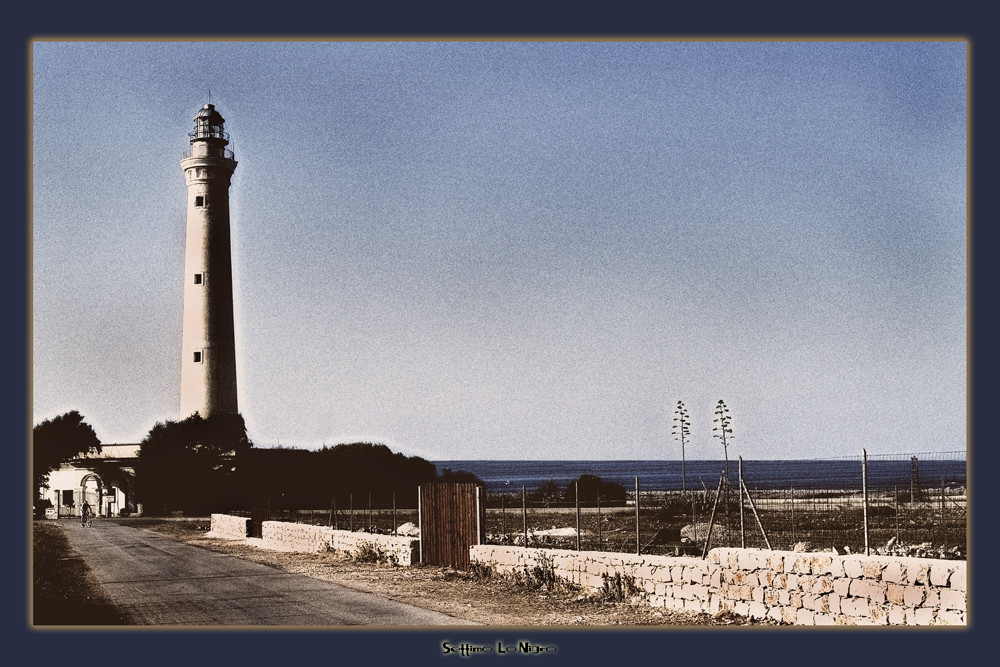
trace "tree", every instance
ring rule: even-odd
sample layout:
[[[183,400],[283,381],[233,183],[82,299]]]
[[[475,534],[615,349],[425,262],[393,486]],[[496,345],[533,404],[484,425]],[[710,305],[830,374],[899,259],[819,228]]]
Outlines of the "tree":
[[[394,452],[386,445],[379,443],[358,442],[325,447],[318,451],[324,476],[323,484],[317,487],[327,489],[323,493],[343,499],[352,493],[358,496],[369,493],[376,497],[388,498],[395,491],[398,500],[408,503],[416,501],[417,488],[420,484],[437,481],[437,471],[434,464],[420,457]]]
[[[453,471],[449,468],[444,468],[438,476],[438,481],[443,482],[470,482],[480,486],[485,486],[485,484],[478,476],[471,472],[463,470],[459,470]]]
[[[101,453],[101,443],[92,427],[84,421],[84,417],[77,411],[73,410],[62,415],[44,421],[34,426],[32,436],[33,481],[35,497],[39,496],[41,487],[47,486],[50,473],[58,468],[64,462],[90,452]]]
[[[547,507],[554,503],[558,503],[562,494],[562,490],[556,481],[550,479],[540,484],[535,490],[531,492],[530,497],[534,500],[543,503],[544,506]]]
[[[727,439],[727,433],[731,440],[733,431],[730,427],[731,419],[728,408],[721,398],[716,405],[714,413],[716,416],[712,422],[720,425],[713,427],[714,437],[720,439],[724,449],[725,465],[724,472],[725,478],[728,484],[729,477]]]
[[[565,494],[565,500],[570,503],[574,503],[577,497],[577,486],[579,490],[579,499],[581,503],[600,500],[609,503],[624,502],[626,495],[625,488],[621,484],[604,480],[598,476],[591,474],[583,474],[576,480],[569,481]]]
[[[136,471],[136,487],[149,513],[164,513],[173,508],[192,514],[202,514],[215,509],[228,509],[225,505],[239,489],[237,472],[241,458],[252,448],[242,416],[222,414],[203,419],[197,413],[179,422],[156,423],[140,444],[139,459]]]
[[[681,444],[682,456],[682,491],[686,494],[685,446],[686,440],[690,435],[689,423],[689,416],[682,401],[678,400],[676,408],[672,433]]]
[[[323,446],[319,451],[286,447],[252,449],[245,454],[240,464],[239,481],[245,492],[237,507],[268,505],[274,509],[287,509],[311,507],[318,503],[322,506],[344,508],[351,502],[363,503],[370,493],[375,504],[391,502],[394,493],[399,506],[416,507],[418,485],[437,481],[437,471],[434,464],[422,458],[394,452],[384,444],[363,442]],[[450,474],[462,474],[465,482],[463,470]]]

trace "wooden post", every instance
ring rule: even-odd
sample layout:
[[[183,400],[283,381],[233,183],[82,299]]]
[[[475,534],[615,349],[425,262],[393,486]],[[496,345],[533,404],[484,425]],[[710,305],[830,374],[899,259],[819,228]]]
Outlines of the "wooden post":
[[[372,506],[371,491],[368,494],[368,532],[370,533],[374,532],[373,520],[372,513]]]
[[[331,498],[331,504],[329,520],[329,526],[334,527],[335,500],[336,498]]]
[[[354,530],[354,525],[353,502],[353,492],[349,496],[349,508],[350,512],[349,517],[349,530],[353,532]]]
[[[862,473],[863,493],[863,520],[865,556],[870,555],[869,538],[868,507],[867,469],[867,457],[866,450],[863,449]]]
[[[396,494],[394,490],[392,493],[392,535],[395,536],[397,535],[397,524],[396,501]]]
[[[419,561],[422,565],[423,561],[423,555],[424,537],[422,531],[422,495],[421,491],[422,487],[418,485],[418,498],[417,496],[418,504],[418,529]]]

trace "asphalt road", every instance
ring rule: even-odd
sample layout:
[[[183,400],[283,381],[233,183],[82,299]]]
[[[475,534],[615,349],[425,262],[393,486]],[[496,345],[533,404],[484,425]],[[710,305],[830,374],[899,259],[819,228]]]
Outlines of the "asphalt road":
[[[72,547],[79,553],[116,606],[130,615],[136,625],[199,626],[225,626],[229,627],[271,625],[291,627],[310,626],[391,626],[414,627],[449,625],[467,625],[471,622],[334,584],[279,570],[178,542],[149,531],[97,519],[90,528],[84,528],[76,521],[60,521]]]

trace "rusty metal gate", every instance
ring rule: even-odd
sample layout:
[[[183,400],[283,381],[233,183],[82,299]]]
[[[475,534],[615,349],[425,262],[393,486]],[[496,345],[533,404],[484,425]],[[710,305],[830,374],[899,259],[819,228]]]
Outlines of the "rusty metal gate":
[[[458,483],[449,482],[420,485],[419,490],[420,558],[422,563],[447,566],[462,570],[469,570],[469,546],[485,542],[484,528],[485,524],[479,486],[473,483]]]

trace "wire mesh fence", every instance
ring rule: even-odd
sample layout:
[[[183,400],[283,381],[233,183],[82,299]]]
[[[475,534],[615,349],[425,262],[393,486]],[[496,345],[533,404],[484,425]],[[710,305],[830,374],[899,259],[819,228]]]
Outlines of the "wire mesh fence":
[[[299,507],[295,504],[283,503],[281,497],[260,496],[253,501],[253,509],[232,509],[228,513],[235,516],[243,516],[259,520],[291,522],[330,527],[335,529],[392,535],[415,535],[419,520],[414,494],[408,493],[349,493],[320,502],[306,502],[307,508]]]
[[[564,487],[551,481],[518,488],[487,488],[482,495],[486,543],[583,550],[666,555],[703,555],[712,547],[737,547],[803,551],[832,550],[842,553],[865,553],[961,559],[966,557],[968,510],[966,455],[960,452],[893,455],[874,455],[789,461],[731,461],[727,471],[719,464],[713,480],[703,465],[693,479],[677,480],[646,488],[642,474],[633,476],[627,485],[584,474]],[[307,509],[281,503],[281,498],[259,497],[254,502],[257,519],[299,522],[345,530],[416,536],[419,519],[415,493],[401,493],[351,493],[309,503]],[[250,510],[231,513],[251,517]]]
[[[703,554],[711,547],[765,548],[806,551],[832,549],[841,553],[870,553],[947,558],[965,558],[967,537],[966,453],[946,453],[868,456],[792,461],[740,461],[721,474],[712,488],[701,478],[697,489],[684,482],[686,489],[644,489],[640,475],[621,497],[594,496],[578,500],[571,485],[561,494],[551,487],[486,493],[487,543],[653,554]]]
[[[748,465],[744,477],[749,494],[754,500],[772,541],[784,548],[791,546],[829,548],[844,552],[965,558],[967,540],[968,500],[966,489],[966,464],[964,451],[942,454],[880,455],[798,462],[797,483],[780,490],[764,475],[755,475]],[[748,546],[760,546],[760,535],[752,534]]]

